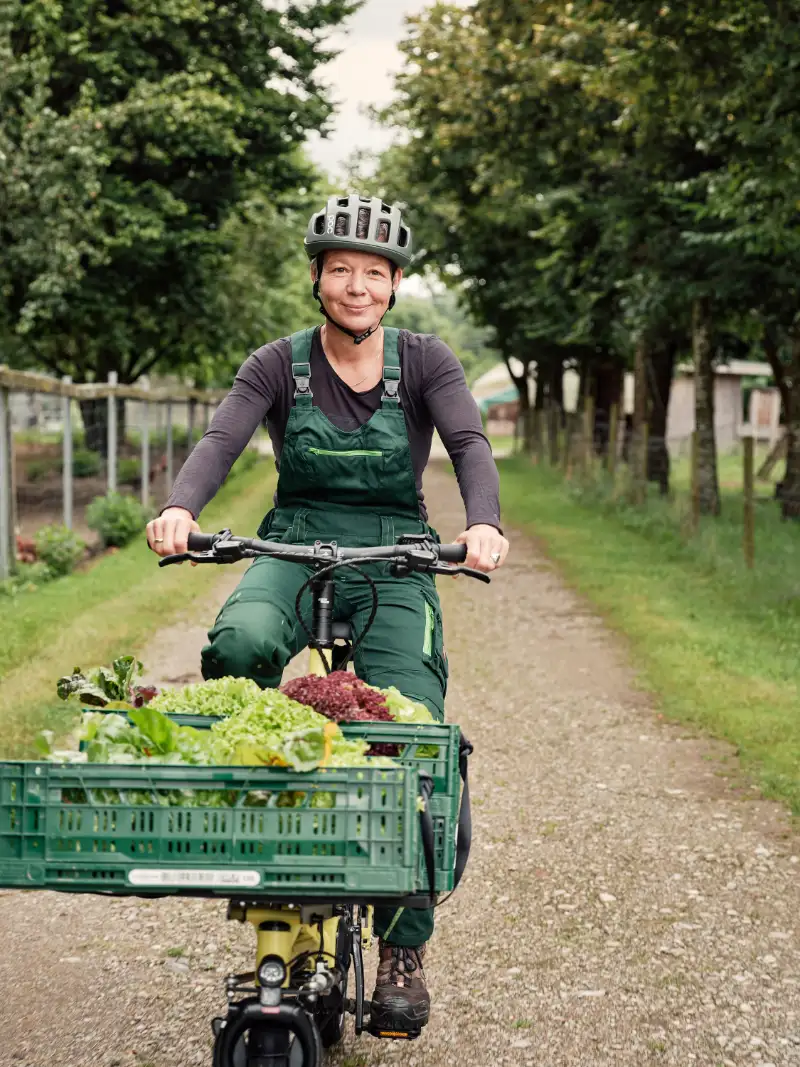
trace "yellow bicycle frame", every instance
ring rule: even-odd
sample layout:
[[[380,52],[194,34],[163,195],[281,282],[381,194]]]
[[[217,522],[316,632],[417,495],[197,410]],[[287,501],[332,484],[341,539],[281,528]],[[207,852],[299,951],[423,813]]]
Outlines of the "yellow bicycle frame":
[[[283,962],[288,973],[284,985],[289,984],[291,962],[302,953],[308,952],[314,958],[323,949],[329,963],[333,962],[340,916],[335,915],[323,921],[322,945],[318,925],[304,922],[301,909],[294,905],[288,904],[269,907],[242,905],[232,906],[229,915],[230,919],[249,922],[256,929],[257,936],[255,973],[265,956],[278,956]],[[308,673],[320,676],[327,674],[325,661],[317,650],[309,649]],[[372,939],[373,906],[369,906],[366,911],[366,922],[362,929],[362,945],[365,951],[371,947]],[[324,656],[329,666],[331,662],[332,650],[324,650]],[[264,929],[266,925],[274,926],[274,929]]]

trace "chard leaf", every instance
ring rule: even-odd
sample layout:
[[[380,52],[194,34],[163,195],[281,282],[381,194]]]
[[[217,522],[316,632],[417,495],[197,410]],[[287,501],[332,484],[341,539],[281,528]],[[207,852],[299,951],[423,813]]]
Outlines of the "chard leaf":
[[[150,707],[130,710],[128,716],[130,720],[152,744],[155,749],[162,753],[173,752],[176,747],[175,740],[176,728],[166,715]]]

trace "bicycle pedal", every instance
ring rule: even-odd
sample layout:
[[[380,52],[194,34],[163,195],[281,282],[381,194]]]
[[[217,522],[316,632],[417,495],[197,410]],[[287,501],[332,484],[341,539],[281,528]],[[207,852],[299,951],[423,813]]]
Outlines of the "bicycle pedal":
[[[421,1029],[411,1030],[405,1030],[389,1029],[369,1026],[367,1031],[370,1035],[379,1039],[398,1040],[414,1040],[420,1037],[421,1033]]]

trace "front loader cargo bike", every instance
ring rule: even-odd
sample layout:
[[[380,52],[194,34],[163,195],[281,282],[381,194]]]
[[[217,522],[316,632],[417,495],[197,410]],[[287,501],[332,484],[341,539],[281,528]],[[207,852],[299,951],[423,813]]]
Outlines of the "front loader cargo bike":
[[[356,1034],[413,1039],[420,1029],[388,1029],[384,1020],[373,1018],[365,995],[363,951],[372,936],[373,906],[431,907],[456,888],[467,862],[471,833],[467,762],[472,749],[456,725],[361,722],[341,725],[344,736],[393,747],[395,766],[321,767],[302,773],[284,767],[156,765],[8,761],[0,763],[0,887],[153,898],[168,896],[227,898],[229,919],[252,925],[256,941],[254,969],[225,978],[226,1012],[213,1020],[212,1067],[320,1067],[325,1050],[342,1040],[346,1014],[354,1015]],[[347,549],[332,543],[301,546],[238,538],[227,531],[214,535],[190,534],[189,552],[161,560],[161,566],[176,562],[223,563],[270,554],[311,567],[312,623],[303,623],[299,592],[296,607],[319,671],[346,668],[378,610],[374,582],[372,616],[360,636],[333,620],[335,570],[381,564],[399,579],[415,571],[488,577],[463,566],[465,546],[439,544],[426,537],[407,537],[390,547]],[[173,715],[178,724],[209,728],[214,716]]]

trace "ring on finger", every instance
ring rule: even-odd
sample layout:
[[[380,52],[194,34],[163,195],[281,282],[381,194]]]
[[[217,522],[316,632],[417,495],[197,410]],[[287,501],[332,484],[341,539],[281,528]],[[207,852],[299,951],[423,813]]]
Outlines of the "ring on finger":
[[[164,541],[164,537],[160,537],[158,538],[154,538],[153,541],[155,543],[160,543]]]
[[[501,556],[501,552],[496,552],[491,554],[490,558],[495,565],[499,563]]]

